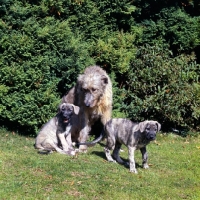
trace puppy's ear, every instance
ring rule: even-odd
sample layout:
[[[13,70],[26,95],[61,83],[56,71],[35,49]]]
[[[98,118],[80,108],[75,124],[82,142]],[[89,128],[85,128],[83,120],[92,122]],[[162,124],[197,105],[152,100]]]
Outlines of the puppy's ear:
[[[62,109],[62,107],[66,104],[64,103],[63,103],[59,105],[58,109],[58,113],[60,113]]]
[[[75,114],[78,115],[80,108],[80,107],[73,105],[74,111]]]
[[[102,75],[101,78],[101,80],[103,84],[104,85],[108,84],[108,77],[107,77],[104,75]]]
[[[142,121],[144,122],[140,122],[138,126],[139,126],[139,128],[140,132],[144,132],[146,127],[148,123],[148,121]]]
[[[158,130],[159,132],[161,129],[161,124],[157,122],[156,123]]]

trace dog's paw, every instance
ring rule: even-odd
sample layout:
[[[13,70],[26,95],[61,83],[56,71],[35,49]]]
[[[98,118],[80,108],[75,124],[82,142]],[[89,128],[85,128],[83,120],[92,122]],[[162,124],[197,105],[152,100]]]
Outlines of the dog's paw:
[[[125,167],[130,167],[130,163],[128,162],[126,162],[124,163]]]
[[[138,174],[137,170],[135,169],[130,169],[130,172],[133,173]]]
[[[83,153],[87,153],[87,149],[78,149],[78,152]]]
[[[109,162],[117,163],[116,160],[111,159],[107,159],[108,163]]]
[[[79,152],[83,153],[87,153],[87,146],[85,145],[81,145],[79,148]]]
[[[143,168],[145,169],[149,169],[149,168],[148,164],[143,164]]]

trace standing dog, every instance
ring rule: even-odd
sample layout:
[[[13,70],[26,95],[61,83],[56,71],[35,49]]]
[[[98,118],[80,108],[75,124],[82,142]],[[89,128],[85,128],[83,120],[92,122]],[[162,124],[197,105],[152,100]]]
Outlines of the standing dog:
[[[64,103],[59,106],[59,113],[44,125],[39,132],[37,138],[36,136],[35,145],[35,149],[39,149],[39,153],[45,152],[48,153],[52,152],[54,150],[62,154],[75,155],[75,151],[72,146],[71,134],[72,130],[74,135],[75,133],[76,128],[77,116],[80,108],[71,104]]]
[[[112,106],[112,86],[110,78],[104,70],[98,66],[91,66],[86,68],[83,74],[79,75],[77,82],[74,88],[71,89],[67,95],[63,97],[62,102],[72,103],[80,107],[80,111],[79,115],[80,119],[80,127],[79,142],[86,142],[88,135],[91,130],[91,126],[98,120],[100,119],[102,124],[105,125],[107,121],[111,120]],[[80,151],[87,151],[87,146],[82,144],[79,148]]]
[[[115,159],[118,163],[123,164],[125,164],[123,160],[120,158],[119,153],[122,144],[126,145],[128,147],[129,157],[130,172],[138,173],[135,166],[134,153],[135,150],[140,149],[140,150],[142,154],[142,160],[143,168],[147,169],[149,167],[147,163],[148,157],[146,149],[146,145],[150,143],[150,141],[155,140],[156,136],[156,133],[161,129],[161,125],[156,121],[146,121],[138,123],[134,123],[131,121],[127,119],[123,119],[119,118],[120,119],[113,119],[108,122],[105,127],[105,131],[107,138],[107,142],[106,146],[104,150],[108,161],[115,162]],[[113,159],[111,156],[110,152],[114,147],[113,154]]]

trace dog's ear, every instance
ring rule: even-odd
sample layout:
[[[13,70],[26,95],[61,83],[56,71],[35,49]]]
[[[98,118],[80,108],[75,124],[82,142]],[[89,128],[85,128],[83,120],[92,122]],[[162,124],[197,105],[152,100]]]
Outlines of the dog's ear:
[[[101,78],[101,80],[103,84],[104,85],[108,84],[108,77],[107,77],[104,75],[102,75]]]
[[[141,122],[138,124],[140,132],[144,132],[146,127],[148,123],[148,121],[145,121]]]
[[[61,113],[62,107],[66,104],[64,103],[63,103],[59,105],[58,109],[58,113]]]
[[[156,121],[156,124],[159,132],[161,129],[161,124]]]
[[[74,111],[75,114],[78,115],[80,108],[80,107],[73,105]]]

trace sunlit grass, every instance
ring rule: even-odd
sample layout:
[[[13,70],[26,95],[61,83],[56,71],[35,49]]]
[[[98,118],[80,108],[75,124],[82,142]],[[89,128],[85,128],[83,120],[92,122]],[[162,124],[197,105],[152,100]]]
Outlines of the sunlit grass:
[[[33,146],[34,142],[34,138],[30,138],[11,133],[4,130],[0,130],[0,167],[1,171],[0,176],[0,199],[96,199],[103,199],[109,200],[114,199],[118,200],[139,199],[163,199],[179,199],[200,200],[200,166],[199,162],[200,158],[200,137],[190,137],[184,138],[171,134],[158,134],[156,142],[150,143],[147,147],[149,158],[150,169],[146,170],[141,167],[141,155],[139,151],[136,152],[135,158],[138,165],[138,174],[129,173],[129,169],[122,165],[107,162],[103,150],[105,141],[90,148],[87,154],[80,154],[75,157],[71,157],[55,153],[48,155],[39,155]],[[123,146],[124,152],[120,153],[122,158],[127,159],[127,148]]]

